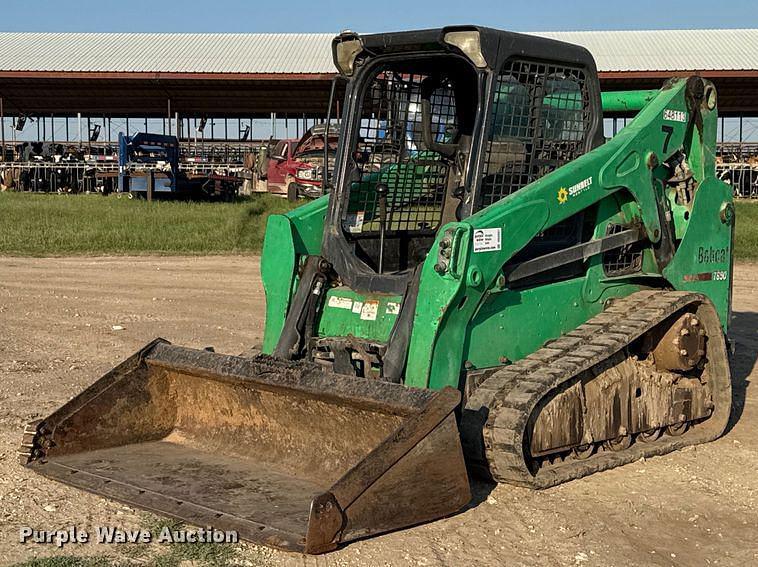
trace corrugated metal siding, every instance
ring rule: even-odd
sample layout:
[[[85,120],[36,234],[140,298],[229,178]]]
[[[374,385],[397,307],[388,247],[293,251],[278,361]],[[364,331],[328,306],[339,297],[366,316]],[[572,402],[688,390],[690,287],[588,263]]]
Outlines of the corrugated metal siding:
[[[125,72],[230,73],[333,73],[334,69],[331,54],[331,41],[335,34],[193,34],[141,33],[0,33],[0,70],[9,71]]]
[[[330,45],[333,34],[204,34],[126,33],[0,33],[0,71],[219,73],[334,73]],[[540,32],[534,34],[583,45],[593,53],[600,71],[645,71],[758,70],[758,29],[739,30],[607,31],[575,32]]]
[[[758,29],[712,30],[621,31],[559,32],[540,32],[534,34],[584,46],[594,55],[599,71],[694,71],[717,70],[758,70]]]

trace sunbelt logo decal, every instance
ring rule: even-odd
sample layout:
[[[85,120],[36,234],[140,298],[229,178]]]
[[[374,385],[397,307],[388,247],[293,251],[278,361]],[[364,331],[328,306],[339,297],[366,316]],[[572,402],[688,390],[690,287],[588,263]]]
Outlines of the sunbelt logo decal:
[[[593,177],[589,177],[567,188],[563,187],[558,188],[557,199],[560,204],[566,203],[569,199],[577,196],[590,188],[593,181]]]

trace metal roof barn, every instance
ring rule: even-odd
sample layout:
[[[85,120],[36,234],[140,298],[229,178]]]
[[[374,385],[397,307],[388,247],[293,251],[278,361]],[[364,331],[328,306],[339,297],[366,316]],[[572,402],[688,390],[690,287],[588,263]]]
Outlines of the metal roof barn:
[[[335,34],[272,34],[152,33],[0,33],[0,71],[131,73],[291,74],[318,74],[335,72],[331,54],[331,41]]]
[[[0,95],[3,99],[5,114],[54,115],[119,115],[166,116],[168,108],[185,116],[267,116],[271,113],[314,116],[323,113],[327,103],[330,79],[334,73],[330,47],[331,34],[61,33],[0,33]],[[587,47],[596,59],[603,90],[660,87],[662,80],[673,75],[699,74],[715,81],[720,94],[720,109],[723,114],[758,112],[758,29],[724,30],[545,32],[534,33]]]
[[[711,30],[612,31],[537,32],[533,34],[580,45],[588,49],[595,58],[599,71],[606,73],[633,72],[698,71],[758,71],[758,29],[715,29]]]

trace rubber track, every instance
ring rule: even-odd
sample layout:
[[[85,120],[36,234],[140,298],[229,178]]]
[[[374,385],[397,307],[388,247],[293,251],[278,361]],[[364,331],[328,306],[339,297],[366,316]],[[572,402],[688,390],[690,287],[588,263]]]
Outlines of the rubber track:
[[[532,488],[545,488],[647,457],[664,454],[687,445],[701,443],[717,438],[723,431],[728,420],[731,402],[731,385],[723,336],[718,327],[718,319],[710,301],[700,294],[674,291],[642,291],[613,302],[604,312],[525,358],[500,370],[488,378],[473,392],[462,415],[461,426],[462,442],[470,464],[474,468],[487,468],[494,480]],[[673,314],[692,304],[704,312],[709,338],[709,364],[714,363],[715,371],[709,371],[709,380],[713,380],[714,414],[680,437],[664,436],[652,443],[636,442],[623,452],[599,451],[586,460],[571,459],[560,463],[543,465],[534,473],[529,468],[525,439],[528,420],[540,401],[560,386],[577,379],[585,371],[622,356],[619,352],[636,339]]]

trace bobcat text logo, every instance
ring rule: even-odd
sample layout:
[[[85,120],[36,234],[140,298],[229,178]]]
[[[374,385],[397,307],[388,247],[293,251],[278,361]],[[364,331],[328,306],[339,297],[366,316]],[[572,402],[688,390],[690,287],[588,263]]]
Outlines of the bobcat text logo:
[[[723,263],[727,261],[728,257],[728,248],[715,248],[708,246],[710,247],[698,247],[697,262],[702,264],[705,263]]]

